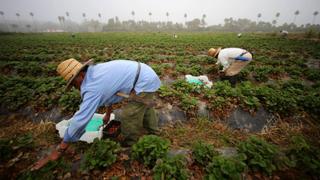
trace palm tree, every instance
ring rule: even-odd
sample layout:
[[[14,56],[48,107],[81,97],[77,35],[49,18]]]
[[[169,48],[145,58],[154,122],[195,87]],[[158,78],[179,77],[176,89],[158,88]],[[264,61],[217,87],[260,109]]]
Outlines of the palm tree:
[[[18,13],[16,13],[17,21],[18,19],[18,24],[21,25],[20,20],[20,14]]]
[[[298,11],[297,9],[294,13],[293,25],[295,23],[296,19],[296,18],[300,13],[299,9]]]
[[[61,24],[62,29],[64,29],[64,24],[65,20],[64,16],[58,16],[59,23]]]
[[[275,16],[276,17],[275,20],[272,21],[272,22],[275,26],[278,22],[278,20],[280,16],[280,12],[277,12]]]
[[[151,23],[151,18],[152,14],[150,11],[148,14],[150,17],[150,21]]]
[[[84,18],[84,21],[86,21],[86,14],[84,13],[82,13],[82,17]]]
[[[313,13],[313,17],[312,24],[314,24],[315,23],[316,17],[319,13],[320,12],[316,11]]]
[[[133,18],[133,21],[135,21],[134,15],[135,17],[135,12],[133,11],[132,10],[131,14]]]
[[[201,22],[203,26],[204,28],[206,24],[205,22],[206,14],[203,14],[202,17]]]
[[[186,24],[187,18],[187,14],[185,12],[184,16],[185,20],[185,26]]]
[[[6,14],[2,11],[0,11],[0,15],[1,15],[7,27],[7,30],[10,31],[9,27],[6,20],[4,15]]]
[[[169,12],[166,12],[167,20],[168,23],[169,21]]]
[[[98,13],[98,16],[101,21],[102,16],[101,13]]]
[[[262,16],[262,14],[260,13],[258,13],[257,18],[257,23],[258,25],[259,20]]]
[[[276,20],[277,22],[280,16],[280,12],[277,12],[276,15]]]
[[[35,13],[31,12],[29,13],[30,17],[31,15],[32,21],[34,28],[36,28],[34,18],[34,14]],[[31,27],[32,26],[28,27],[31,28]],[[36,32],[36,29],[35,30]]]

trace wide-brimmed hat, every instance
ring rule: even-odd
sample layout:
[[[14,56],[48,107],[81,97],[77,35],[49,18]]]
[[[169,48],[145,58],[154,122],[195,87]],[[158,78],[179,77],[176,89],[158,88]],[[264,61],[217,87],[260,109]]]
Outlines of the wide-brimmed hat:
[[[67,82],[67,86],[66,88],[67,90],[70,89],[71,86],[70,86],[72,82],[84,68],[93,63],[93,59],[91,59],[84,63],[83,64],[73,58],[61,62],[58,66],[57,69],[58,74],[64,78]]]
[[[220,47],[216,49],[214,48],[210,48],[208,51],[208,55],[214,57],[216,57],[219,52],[221,51],[221,47]]]

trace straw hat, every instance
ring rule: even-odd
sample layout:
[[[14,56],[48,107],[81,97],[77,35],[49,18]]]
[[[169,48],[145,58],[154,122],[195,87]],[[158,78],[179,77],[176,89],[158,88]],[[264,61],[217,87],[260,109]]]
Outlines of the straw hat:
[[[58,74],[64,78],[67,82],[67,89],[70,89],[71,86],[70,86],[72,82],[77,76],[81,71],[82,70],[87,66],[93,63],[93,59],[91,59],[84,63],[83,64],[79,62],[75,59],[71,58],[71,59],[66,60],[62,62],[58,65],[57,70]]]
[[[219,52],[221,51],[221,47],[220,47],[216,49],[212,48],[209,49],[208,54],[209,56],[216,57]]]

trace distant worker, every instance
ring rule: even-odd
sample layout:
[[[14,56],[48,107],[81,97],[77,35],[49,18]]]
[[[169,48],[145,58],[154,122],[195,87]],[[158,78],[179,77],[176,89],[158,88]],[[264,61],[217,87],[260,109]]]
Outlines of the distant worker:
[[[92,59],[83,64],[74,59],[68,59],[59,64],[56,71],[67,81],[67,89],[73,86],[80,90],[82,102],[79,110],[75,113],[69,126],[65,132],[63,140],[49,156],[37,162],[32,170],[39,169],[51,160],[57,160],[68,147],[69,143],[78,141],[85,131],[85,127],[92,118],[98,107],[107,106],[107,111],[104,120],[105,124],[109,121],[112,110],[110,105],[120,102],[125,95],[129,96],[129,102],[122,110],[120,115],[121,123],[121,130],[124,140],[121,145],[128,146],[132,146],[143,132],[154,134],[158,132],[158,120],[153,105],[153,98],[161,83],[159,78],[152,68],[145,64],[133,61],[125,60],[114,60],[109,62],[92,65]]]
[[[289,32],[285,30],[281,30],[280,33],[281,36],[283,37],[287,37]]]
[[[252,61],[252,54],[245,50],[240,48],[225,48],[223,49],[219,47],[220,48],[214,49],[215,48],[210,48],[208,52],[208,55],[218,59],[217,60],[216,65],[222,65],[223,67],[222,72],[224,73],[224,77],[221,79],[226,79],[234,86],[236,82],[236,75],[245,67]]]

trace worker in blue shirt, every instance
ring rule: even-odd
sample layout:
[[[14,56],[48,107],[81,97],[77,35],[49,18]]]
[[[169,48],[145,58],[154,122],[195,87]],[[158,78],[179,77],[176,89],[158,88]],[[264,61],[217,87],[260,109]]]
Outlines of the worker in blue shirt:
[[[56,71],[67,81],[67,89],[73,86],[80,90],[82,102],[79,109],[74,115],[70,124],[65,133],[63,140],[53,152],[47,157],[37,162],[32,169],[38,169],[42,167],[49,161],[58,159],[64,151],[68,148],[68,143],[78,141],[84,132],[86,126],[93,116],[98,107],[104,106],[108,107],[104,120],[106,123],[109,119],[111,111],[112,113],[111,105],[120,102],[124,96],[130,95],[135,97],[124,107],[120,116],[121,122],[121,132],[124,138],[123,145],[130,146],[137,141],[142,132],[146,132],[152,134],[158,132],[158,119],[152,105],[154,93],[159,89],[161,83],[159,78],[152,68],[145,64],[133,61],[125,60],[115,60],[105,63],[95,64],[90,60],[83,64],[74,59],[69,59],[59,64]]]

